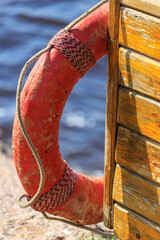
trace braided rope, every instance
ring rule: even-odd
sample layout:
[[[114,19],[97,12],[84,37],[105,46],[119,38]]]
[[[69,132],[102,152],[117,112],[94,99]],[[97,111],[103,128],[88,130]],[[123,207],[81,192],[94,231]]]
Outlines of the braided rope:
[[[54,36],[49,43],[49,45],[51,45],[62,53],[70,62],[79,73],[81,79],[96,62],[92,53],[90,49],[86,47],[86,45],[81,42],[81,41],[70,34],[67,30],[63,29]]]
[[[52,188],[47,192],[39,197],[31,206],[34,210],[42,212],[52,210],[60,205],[68,199],[71,194],[74,190],[77,184],[78,176],[74,170],[65,162],[66,163],[66,167],[64,175],[62,177],[58,183]],[[29,200],[32,198],[28,196],[27,200]]]
[[[40,180],[39,187],[36,193],[32,199],[24,204],[20,203],[23,198],[27,198],[28,194],[24,194],[18,199],[18,203],[21,208],[25,208],[33,204],[39,197],[42,191],[44,184],[45,178],[45,174],[43,166],[40,158],[38,153],[33,144],[28,134],[23,122],[21,114],[20,105],[20,99],[22,87],[23,80],[27,70],[32,63],[40,56],[51,48],[51,46],[47,46],[47,47],[43,49],[30,58],[26,63],[21,71],[18,83],[16,98],[16,106],[17,114],[19,125],[26,140],[35,158],[39,168],[40,174]]]
[[[28,134],[23,122],[21,114],[21,109],[20,100],[22,88],[24,77],[30,65],[38,58],[44,53],[48,51],[50,49],[54,47],[50,45],[49,45],[37,53],[28,60],[25,64],[21,71],[18,82],[16,98],[16,108],[19,125],[24,136],[34,156],[40,171],[40,179],[39,186],[37,191],[30,201],[27,202],[23,204],[21,202],[23,198],[27,198],[29,196],[26,194],[24,194],[18,198],[18,203],[21,208],[25,208],[30,206],[38,199],[42,192],[45,180],[45,175],[44,168],[38,153],[33,144]],[[99,234],[103,236],[109,237],[113,236],[113,232],[103,232],[83,225],[74,223],[65,219],[57,217],[50,217],[44,212],[42,212],[43,216],[47,219],[51,220],[55,220],[59,221],[64,222],[73,226],[88,230],[97,234]],[[70,29],[80,21],[90,14],[95,10],[108,1],[106,0],[101,0],[100,2],[72,22],[64,29],[68,31],[70,30]]]

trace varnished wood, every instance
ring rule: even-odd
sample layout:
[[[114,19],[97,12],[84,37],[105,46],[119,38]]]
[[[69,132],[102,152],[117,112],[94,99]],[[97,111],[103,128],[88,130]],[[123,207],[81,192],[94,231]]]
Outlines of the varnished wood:
[[[160,19],[140,12],[135,10],[124,7],[121,8],[120,19],[119,41],[119,43],[122,45],[126,47],[137,51],[138,52],[142,53],[152,58],[156,59],[160,61]]]
[[[118,65],[118,55],[119,49],[118,51],[119,45],[118,40],[119,22],[120,4],[119,0],[110,0],[109,5],[109,12],[110,12],[109,16],[108,39],[108,66],[107,83],[106,110],[106,118],[105,141],[105,177],[104,200],[104,225],[110,228],[113,228],[113,201],[112,196],[113,186],[113,182],[115,167],[115,157],[114,159],[115,151],[115,144],[117,125],[117,100],[118,78],[119,74]]]
[[[134,172],[146,178],[159,184],[160,184],[160,144],[153,141],[135,132],[121,126],[119,126],[118,131],[117,141],[116,148],[116,153],[115,158],[117,163]]]
[[[130,210],[127,209],[117,204],[115,204],[114,207],[114,230],[115,234],[119,239],[124,240],[139,240],[137,239],[146,240],[159,240],[160,238],[160,226],[150,221],[149,221],[145,218],[144,218]]]
[[[146,218],[156,223],[156,224],[160,224],[160,185],[158,184],[153,183],[143,178],[138,175],[131,172],[123,168],[119,165],[117,163],[116,168],[115,177],[114,182],[113,197],[115,201],[132,210]]]
[[[157,101],[144,96],[139,94],[139,93],[120,87],[119,90],[118,109],[118,113],[117,120],[119,124],[124,126],[150,138],[158,142],[160,142],[160,102]]]
[[[120,0],[120,2],[121,4],[135,9],[149,14],[157,17],[160,17],[160,0]]]
[[[135,1],[129,0],[110,0],[110,14],[108,38],[108,46],[109,50],[108,65],[107,102],[106,128],[105,143],[105,182],[104,205],[104,224],[111,229],[113,221],[113,201],[114,201],[124,206],[121,207],[116,204],[114,210],[114,231],[121,240],[132,239],[156,240],[160,239],[160,229],[156,227],[160,224],[160,153],[160,83],[160,30],[160,11],[158,11],[159,5],[155,0],[139,0]],[[122,7],[120,13],[121,16],[119,21],[119,2],[132,8]],[[120,124],[119,128],[117,136],[117,124]],[[117,91],[118,93],[118,109],[117,106]],[[115,158],[117,163],[115,173]],[[130,8],[139,9],[139,12]],[[126,211],[125,207],[131,209]],[[119,50],[119,43],[122,47]],[[121,85],[118,90],[118,84]]]
[[[142,93],[157,99],[158,100],[160,100],[160,62],[152,59],[141,54],[135,52],[131,50],[121,47],[119,50],[119,67],[120,75],[119,84],[137,91],[142,92]]]

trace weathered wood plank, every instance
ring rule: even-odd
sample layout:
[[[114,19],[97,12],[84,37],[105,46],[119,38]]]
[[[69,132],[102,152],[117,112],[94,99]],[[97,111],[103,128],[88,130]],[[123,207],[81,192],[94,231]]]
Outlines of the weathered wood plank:
[[[133,0],[120,0],[120,2],[121,4],[135,9],[149,14],[157,17],[160,17],[160,1],[158,0],[135,0],[137,1]]]
[[[121,126],[118,129],[118,135],[117,139],[116,150],[115,159],[117,163],[134,172],[146,178],[159,184],[160,184],[160,144],[153,141],[139,134]]]
[[[154,140],[158,142],[160,142],[160,102],[154,100],[139,94],[133,91],[120,87],[119,89],[118,110],[117,120],[119,124],[133,130]]]
[[[110,228],[113,228],[113,201],[112,197],[113,185],[113,181],[115,169],[115,158],[114,160],[115,152],[116,133],[117,127],[117,102],[118,80],[119,73],[118,66],[118,62],[119,44],[118,40],[119,22],[120,4],[119,0],[110,0],[109,5],[109,17],[108,40],[108,63],[107,84],[106,107],[106,117],[105,140],[105,173],[104,208],[104,225]]]
[[[135,50],[148,56],[155,59],[160,60],[160,19],[140,12],[135,10],[124,7],[121,8],[120,18],[120,22],[119,39],[120,44],[128,48]]]
[[[131,50],[121,47],[119,50],[119,67],[120,75],[119,84],[124,86],[130,88],[157,99],[160,100],[160,62],[152,59],[141,54],[139,54]]]
[[[156,223],[156,224],[160,224],[160,185],[151,182],[147,180],[146,180],[138,175],[134,174],[127,170],[117,164],[116,167],[115,177],[114,182],[113,197],[115,201],[128,208],[134,211],[152,221]]]
[[[148,220],[123,207],[117,204],[115,204],[114,207],[114,230],[115,234],[119,239],[124,240],[135,240],[139,239],[146,240],[159,240],[160,238],[160,226],[159,226]]]

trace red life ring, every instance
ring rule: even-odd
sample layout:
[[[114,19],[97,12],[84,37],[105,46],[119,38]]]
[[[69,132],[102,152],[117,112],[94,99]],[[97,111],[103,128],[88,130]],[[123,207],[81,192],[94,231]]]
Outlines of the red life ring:
[[[40,199],[35,202],[32,207],[36,210],[41,211],[46,211],[51,214],[61,216],[78,223],[83,224],[92,224],[102,221],[103,217],[103,195],[104,181],[103,177],[97,178],[90,177],[74,172],[62,158],[59,148],[58,140],[60,119],[67,99],[74,85],[98,59],[107,54],[107,36],[108,14],[108,2],[96,10],[73,27],[69,32],[62,31],[49,42],[55,46],[41,56],[33,68],[24,87],[21,98],[21,114],[26,128],[38,152],[43,164],[45,172],[45,184]],[[23,187],[29,196],[33,197],[38,188],[40,176],[38,168],[32,153],[25,140],[18,123],[17,116],[15,116],[13,131],[13,154],[16,168]],[[74,56],[71,56],[74,50],[74,47],[78,48]],[[78,56],[79,52],[81,56]]]

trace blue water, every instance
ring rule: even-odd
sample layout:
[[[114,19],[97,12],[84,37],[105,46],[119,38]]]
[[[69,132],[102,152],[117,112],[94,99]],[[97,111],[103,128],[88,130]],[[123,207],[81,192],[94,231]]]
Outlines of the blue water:
[[[36,0],[0,0],[0,139],[11,146],[12,142],[12,126],[15,113],[15,99],[17,83],[19,75],[24,63],[35,53],[46,46],[50,38],[69,23],[98,2],[94,0],[90,1],[84,0]],[[104,156],[104,142],[105,120],[105,107],[107,59],[105,56],[86,74],[84,78],[79,81],[72,92],[67,103],[61,120],[60,137],[60,148],[64,159],[69,162],[74,169],[80,172],[91,175],[99,175],[103,174]]]

